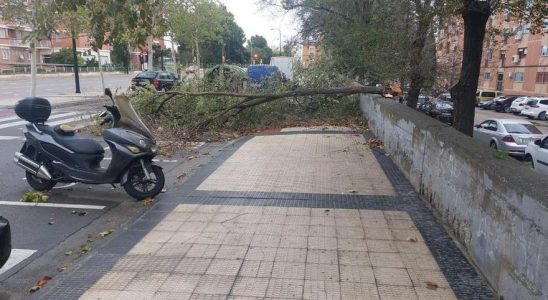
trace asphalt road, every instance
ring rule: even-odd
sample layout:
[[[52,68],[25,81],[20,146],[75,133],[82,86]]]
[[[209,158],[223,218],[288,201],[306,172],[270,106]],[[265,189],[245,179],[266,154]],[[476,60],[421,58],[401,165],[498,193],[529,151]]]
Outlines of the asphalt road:
[[[109,236],[102,238],[99,233],[109,229],[120,230],[122,225],[142,213],[145,208],[142,203],[128,196],[121,187],[114,188],[109,185],[86,185],[82,184],[58,186],[50,192],[46,206],[21,206],[20,197],[30,189],[24,177],[24,171],[13,163],[13,154],[19,150],[24,141],[22,137],[24,123],[16,117],[11,109],[0,109],[0,214],[10,221],[12,228],[12,241],[14,250],[7,265],[0,270],[0,299],[18,299],[24,296],[28,289],[40,278],[45,275],[54,276],[59,273],[58,269],[76,263],[82,255],[81,247],[89,242],[92,247],[98,247]],[[190,174],[196,169],[207,163],[222,146],[215,144],[207,144],[198,149],[189,149],[169,158],[159,158],[158,164],[163,167],[166,178],[166,187],[168,191],[175,184],[179,184],[177,176],[183,172]],[[77,126],[88,122],[80,116],[96,113],[101,110],[99,103],[54,109],[48,123],[53,124],[66,122]],[[213,155],[199,155],[191,160],[184,158],[202,151],[208,152]],[[107,159],[102,164],[105,168],[111,160]],[[158,195],[155,201],[161,201],[162,195]],[[105,154],[106,159],[110,157],[108,149]],[[105,146],[101,138],[96,138]]]
[[[40,76],[37,80],[37,95],[43,96],[62,95],[70,95],[75,93],[75,84],[74,75],[70,74]],[[0,76],[0,98],[15,99],[19,99],[29,95],[30,87],[30,77],[28,76],[23,78],[19,77],[12,77]],[[106,87],[109,87],[113,90],[118,89],[125,89],[130,86],[130,81],[134,74],[117,74],[105,73],[104,78]],[[101,92],[101,80],[98,73],[88,74],[83,73],[80,77],[80,85],[82,93]]]

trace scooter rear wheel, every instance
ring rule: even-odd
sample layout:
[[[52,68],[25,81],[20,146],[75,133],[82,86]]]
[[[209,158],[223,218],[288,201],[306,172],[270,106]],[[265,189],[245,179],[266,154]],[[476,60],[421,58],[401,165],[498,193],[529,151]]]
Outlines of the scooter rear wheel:
[[[156,165],[152,165],[152,171],[150,174],[152,180],[147,180],[147,179],[141,166],[139,165],[134,165],[129,169],[128,174],[127,182],[123,186],[125,190],[129,195],[138,200],[143,200],[149,197],[153,197],[161,192],[165,184],[165,180],[162,168]]]
[[[52,189],[57,183],[56,181],[51,180],[47,180],[39,178],[31,173],[27,171],[26,171],[25,175],[28,183],[34,190],[39,191],[48,191]]]

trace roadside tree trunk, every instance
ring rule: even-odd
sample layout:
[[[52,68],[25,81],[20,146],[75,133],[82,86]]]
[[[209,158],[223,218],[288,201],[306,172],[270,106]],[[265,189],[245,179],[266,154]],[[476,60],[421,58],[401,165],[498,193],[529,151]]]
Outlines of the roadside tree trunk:
[[[416,109],[418,101],[418,98],[425,82],[425,76],[423,67],[423,56],[429,29],[431,26],[432,18],[428,9],[431,1],[426,1],[423,7],[418,6],[417,8],[418,19],[417,30],[411,44],[409,65],[410,65],[409,79],[410,85],[407,98],[407,106],[411,108]]]
[[[80,94],[81,92],[80,87],[79,74],[79,70],[77,52],[76,45],[75,32],[73,31],[71,32],[72,36],[72,41],[73,59],[74,65],[75,85],[75,93]]]
[[[196,56],[196,64],[199,68],[200,66],[200,59],[201,61],[200,52],[199,43],[197,39],[195,40]]]
[[[36,84],[37,64],[37,51],[36,46],[37,40],[33,40],[30,44],[31,52],[31,96],[34,97],[36,96]]]
[[[105,90],[104,75],[101,61],[100,56],[100,49],[97,50],[98,56],[98,61],[100,75],[102,91],[104,91]]]
[[[152,71],[154,70],[153,65],[153,37],[151,36],[149,36],[147,40],[147,51],[148,55],[147,68],[148,71]]]
[[[471,136],[473,135],[473,130],[476,100],[475,96],[478,85],[478,81],[480,72],[483,43],[488,19],[492,11],[489,1],[473,1],[467,0],[465,4],[462,14],[464,22],[464,42],[462,64],[459,80],[450,90],[452,98],[454,102],[454,118],[453,127],[464,134]]]

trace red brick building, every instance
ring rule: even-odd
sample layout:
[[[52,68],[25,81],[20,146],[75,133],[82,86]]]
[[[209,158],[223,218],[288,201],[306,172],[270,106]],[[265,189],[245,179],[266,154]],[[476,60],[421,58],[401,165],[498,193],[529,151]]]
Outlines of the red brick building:
[[[491,17],[487,27],[498,29],[501,33],[496,35],[487,35],[484,44],[481,71],[477,89],[502,90],[506,95],[517,95],[548,96],[548,19],[545,20],[542,30],[544,34],[531,34],[529,25],[525,22],[510,21],[505,15],[501,14]],[[441,69],[439,82],[440,86],[448,87],[455,83],[458,78],[462,56],[463,36],[462,22],[459,20],[449,24],[439,32],[437,43],[437,59]],[[448,77],[447,72],[443,73],[445,67],[450,70]]]

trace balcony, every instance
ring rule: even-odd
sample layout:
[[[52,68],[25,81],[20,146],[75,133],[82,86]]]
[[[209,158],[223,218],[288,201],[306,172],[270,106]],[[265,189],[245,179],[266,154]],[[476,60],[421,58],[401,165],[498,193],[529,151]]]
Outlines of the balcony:
[[[47,40],[41,40],[43,41],[38,41],[36,44],[36,48],[40,49],[41,48],[51,48],[51,41]]]
[[[9,44],[10,46],[21,47],[28,48],[30,46],[29,42],[24,41],[19,39],[11,39],[9,40]]]
[[[30,42],[19,39],[10,39],[9,41],[9,45],[15,47],[29,48],[30,46]],[[44,40],[36,42],[36,48],[38,49],[51,48],[51,41],[47,40]]]

